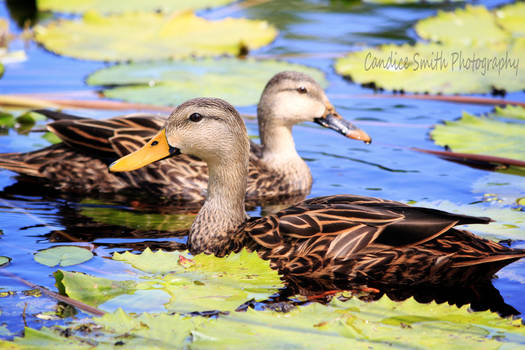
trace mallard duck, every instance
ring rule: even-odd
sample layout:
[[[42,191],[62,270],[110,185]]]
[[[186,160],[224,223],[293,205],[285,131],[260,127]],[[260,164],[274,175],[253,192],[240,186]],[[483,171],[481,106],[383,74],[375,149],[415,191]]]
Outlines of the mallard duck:
[[[268,216],[248,219],[245,211],[244,198],[248,174],[249,152],[250,147],[244,123],[235,109],[222,99],[198,98],[186,102],[177,107],[169,117],[165,127],[141,149],[114,162],[109,171],[127,171],[165,158],[184,154],[198,157],[208,164],[209,171],[208,196],[189,230],[188,245],[192,253],[206,253],[220,256],[245,246],[256,251],[283,274],[315,278],[350,279],[355,282],[386,281],[393,283],[409,283],[434,282],[445,276],[451,276],[473,266],[484,266],[484,274],[491,274],[507,264],[525,256],[525,250],[512,249],[476,236],[472,233],[453,228],[457,225],[490,223],[490,218],[461,215],[428,208],[414,207],[393,201],[354,195],[335,195],[310,199]]]
[[[78,194],[130,192],[135,196],[140,189],[172,202],[200,202],[204,200],[208,177],[206,164],[194,156],[184,155],[125,174],[112,174],[107,171],[107,164],[143,146],[166,122],[165,118],[144,114],[135,114],[103,120],[86,119],[50,111],[41,111],[57,121],[48,124],[47,128],[64,142],[37,151],[20,154],[0,154],[0,167],[33,177],[47,179],[47,185],[59,191]],[[311,121],[332,129],[350,138],[370,142],[370,137],[363,131],[341,117],[329,101],[321,86],[311,77],[303,73],[289,71],[276,74],[267,84],[260,99],[257,110],[261,144],[251,143],[247,192],[247,201],[258,203],[284,197],[304,196],[311,190],[312,178],[308,166],[296,151],[291,130],[294,125],[302,122]]]

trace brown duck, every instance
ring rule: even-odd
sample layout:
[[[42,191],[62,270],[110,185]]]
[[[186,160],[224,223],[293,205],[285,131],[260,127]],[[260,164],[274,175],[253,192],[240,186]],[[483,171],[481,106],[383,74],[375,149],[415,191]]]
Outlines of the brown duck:
[[[193,253],[204,252],[221,256],[232,250],[236,251],[245,245],[258,252],[263,258],[270,259],[273,266],[285,274],[311,278],[350,279],[355,282],[370,282],[377,281],[402,284],[431,283],[465,271],[474,266],[481,267],[482,274],[491,275],[502,267],[525,256],[525,250],[512,249],[476,236],[472,233],[454,228],[457,224],[490,223],[490,218],[453,214],[433,209],[409,206],[398,202],[354,195],[337,195],[310,199],[266,217],[248,219],[244,207],[244,195],[247,183],[250,146],[243,121],[232,106],[220,99],[200,98],[187,101],[176,108],[161,131],[141,149],[117,161],[110,166],[110,171],[127,171],[170,156],[190,155],[198,157],[207,163],[209,171],[208,196],[189,231],[188,244]]]
[[[63,192],[81,194],[127,192],[137,195],[138,190],[171,202],[201,202],[205,199],[208,174],[206,163],[189,154],[154,164],[130,173],[113,174],[107,171],[107,165],[116,159],[140,148],[163,127],[167,119],[146,114],[135,114],[103,120],[86,119],[54,112],[43,112],[51,117],[61,119],[48,124],[48,128],[64,142],[33,152],[0,154],[0,167],[8,169],[33,178],[44,178],[49,187]],[[281,72],[274,76],[267,84],[262,94],[258,108],[258,119],[261,144],[250,143],[248,184],[246,188],[246,199],[251,202],[261,202],[288,197],[302,197],[310,191],[312,180],[309,168],[296,151],[292,134],[292,127],[300,122],[312,121],[354,139],[370,142],[370,136],[339,116],[329,101],[320,85],[308,75],[297,72]]]

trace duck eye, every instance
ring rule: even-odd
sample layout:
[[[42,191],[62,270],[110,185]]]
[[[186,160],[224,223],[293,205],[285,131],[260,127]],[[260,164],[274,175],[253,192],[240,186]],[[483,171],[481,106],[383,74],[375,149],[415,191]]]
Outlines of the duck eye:
[[[151,146],[155,146],[158,145],[158,140],[157,142],[156,140],[152,142],[151,145]]]
[[[193,122],[198,122],[203,118],[201,114],[197,113],[194,113],[190,115],[189,120]]]
[[[299,86],[301,87],[297,88],[297,91],[302,94],[303,94],[307,93],[307,89],[303,86]]]

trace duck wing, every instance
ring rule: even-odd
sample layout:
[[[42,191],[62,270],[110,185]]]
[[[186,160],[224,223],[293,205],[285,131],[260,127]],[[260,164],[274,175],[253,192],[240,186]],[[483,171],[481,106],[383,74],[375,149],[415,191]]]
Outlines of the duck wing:
[[[262,257],[271,260],[273,265],[285,273],[323,277],[370,275],[377,276],[382,271],[389,271],[390,276],[395,276],[399,269],[418,268],[423,271],[448,262],[450,266],[462,267],[487,262],[517,259],[523,251],[513,250],[477,237],[468,232],[452,229],[455,225],[470,224],[487,224],[491,219],[484,217],[476,217],[450,213],[434,209],[410,206],[397,202],[362,196],[338,195],[311,199],[267,217],[256,219],[246,225],[245,230],[253,243],[251,248],[258,250]]]

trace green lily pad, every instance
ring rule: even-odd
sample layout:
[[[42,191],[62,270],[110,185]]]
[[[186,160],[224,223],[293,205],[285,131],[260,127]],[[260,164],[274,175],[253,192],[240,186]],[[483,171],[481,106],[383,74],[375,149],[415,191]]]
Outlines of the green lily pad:
[[[176,105],[186,100],[199,96],[218,97],[222,98],[237,106],[243,106],[256,104],[265,85],[274,74],[286,70],[295,70],[309,74],[321,84],[326,87],[326,81],[322,72],[316,69],[286,62],[269,60],[261,61],[251,59],[241,60],[230,58],[225,58],[217,60],[209,59],[173,61],[159,61],[147,63],[135,63],[112,66],[95,72],[88,77],[87,84],[95,86],[111,86],[104,90],[104,96],[112,98],[121,99],[126,101],[162,105]]]
[[[114,225],[127,227],[142,230],[174,231],[186,229],[191,225],[195,218],[195,214],[166,214],[144,213],[118,209],[112,207],[92,206],[82,206],[80,214],[91,218],[95,221],[109,225]],[[104,202],[95,200],[83,200],[81,204],[104,204]]]
[[[496,16],[483,6],[474,6],[468,5],[463,9],[459,8],[452,12],[439,11],[437,15],[420,21],[415,25],[415,29],[419,36],[425,39],[445,44],[480,47],[499,42],[505,42],[510,39],[511,34],[500,27],[496,21]],[[525,20],[524,16],[521,21]]]
[[[507,30],[511,32],[515,35],[525,36],[525,3],[521,2],[517,2],[509,5],[495,11],[496,19],[498,25]]]
[[[465,225],[460,227],[470,230],[479,235],[485,238],[498,241],[507,239],[518,240],[525,240],[525,217],[524,212],[518,209],[510,208],[498,203],[491,203],[491,205],[462,205],[453,203],[449,201],[439,201],[437,202],[417,202],[418,206],[430,207],[450,212],[474,216],[482,216],[489,217],[495,221],[488,224]]]
[[[72,0],[68,1],[56,0],[38,0],[37,5],[39,10],[81,14],[87,11],[94,10],[103,13],[118,13],[136,11],[145,11],[154,12],[159,11],[167,13],[178,11],[193,10],[216,7],[225,5],[235,0],[194,0],[190,1],[170,0],[158,0],[150,1],[136,0],[121,2],[123,1],[89,0]]]
[[[225,54],[236,55],[248,49],[256,49],[269,43],[277,36],[277,30],[264,21],[239,18],[227,18],[222,20],[210,21],[196,16],[190,12],[184,12],[177,15],[165,15],[157,13],[149,13],[135,12],[118,15],[102,16],[95,12],[85,12],[82,20],[58,20],[46,26],[35,27],[35,39],[49,50],[59,54],[84,59],[106,61],[147,60],[169,58],[182,58],[192,56],[216,56]]]
[[[127,251],[121,254],[122,253],[115,252],[113,256],[114,260],[127,262],[135,268],[148,273],[165,273],[173,271],[177,271],[179,272],[184,271],[184,267],[179,262],[179,256],[186,256],[177,252],[165,252],[161,250],[154,253],[148,247],[140,254],[133,254]]]
[[[0,256],[0,267],[1,267],[8,264],[11,260],[12,259],[6,256]]]
[[[525,62],[525,39],[516,28],[502,28],[496,19],[504,13],[513,13],[514,5],[509,5],[495,12],[490,12],[483,6],[468,6],[464,9],[458,9],[453,12],[440,12],[435,16],[419,21],[415,27],[418,35],[432,42],[413,45],[385,45],[351,53],[336,60],[335,67],[338,73],[349,77],[354,81],[371,87],[410,92],[455,94],[460,93],[491,93],[494,89],[506,91],[519,91],[525,89],[525,67],[520,62]],[[516,13],[516,22],[525,22],[525,17]]]
[[[151,314],[132,315],[120,310],[93,319],[93,325],[76,321],[65,333],[62,328],[43,328],[39,331],[26,328],[25,338],[18,337],[12,342],[0,341],[0,346],[9,346],[16,349],[29,349],[36,346],[43,349],[61,349],[68,345],[76,345],[80,348],[94,338],[93,334],[97,335],[98,348],[112,347],[116,344],[129,348],[150,348],[161,349],[182,348],[245,349],[247,344],[257,349],[340,349],[344,348],[359,349],[377,349],[436,348],[459,349],[471,348],[490,349],[515,348],[525,343],[525,328],[519,319],[503,319],[491,312],[469,312],[468,307],[457,308],[446,304],[420,304],[411,298],[401,303],[391,301],[385,296],[378,301],[369,303],[353,298],[344,303],[335,299],[327,305],[314,303],[295,309],[288,313],[265,311],[234,312],[217,318],[185,317],[179,315]]]
[[[131,294],[133,291],[134,281],[115,281],[103,278],[99,278],[78,272],[72,272],[59,270],[54,273],[58,290],[63,294],[65,294],[74,299],[78,300],[95,307],[117,296],[124,294]]]
[[[4,112],[0,112],[0,128],[12,128],[16,123],[15,117],[12,114]]]
[[[51,132],[47,132],[42,135],[42,138],[52,144],[56,144],[62,142],[62,141],[58,136]]]
[[[41,264],[46,265],[51,267],[59,265],[62,266],[70,266],[78,264],[85,262],[89,260],[93,257],[93,253],[86,249],[74,246],[58,246],[38,251],[34,256],[34,260]]]
[[[521,160],[525,160],[525,128],[525,124],[521,123],[510,123],[504,122],[490,115],[478,117],[464,112],[462,118],[456,121],[446,121],[445,124],[436,125],[430,135],[439,146],[447,146],[455,152],[481,154],[510,158]]]
[[[494,88],[510,91],[518,91],[525,88],[525,70],[519,62],[525,62],[525,38],[520,38],[510,46],[503,44],[488,45],[480,48],[462,47],[455,45],[443,45],[435,43],[419,43],[415,45],[385,45],[351,53],[336,60],[335,68],[338,73],[349,77],[355,82],[389,90],[401,90],[409,92],[444,93],[450,94],[461,93],[490,93]],[[492,59],[496,56],[498,65],[501,59],[509,58],[508,65],[495,66],[469,63],[473,57]]]
[[[245,251],[222,258],[202,254],[189,261],[187,255],[174,252],[152,252],[148,249],[138,256],[130,253],[115,254],[113,259],[130,263],[134,267],[153,275],[142,276],[136,280],[116,281],[82,274],[61,271],[57,278],[63,276],[59,283],[70,297],[92,305],[100,305],[110,300],[115,305],[118,296],[125,294],[133,294],[117,301],[135,304],[134,298],[149,298],[150,308],[163,308],[169,311],[184,312],[215,310],[234,310],[243,303],[253,298],[266,298],[275,293],[282,283],[276,271],[270,269],[268,262],[259,258],[257,254]],[[169,302],[163,305],[165,301],[157,298],[159,291],[169,296]]]
[[[434,4],[446,2],[460,2],[464,0],[363,0],[364,3],[378,4],[383,5],[395,5],[420,4],[424,4],[429,3]]]
[[[22,114],[16,118],[16,122],[23,124],[34,124],[39,121],[42,121],[47,119],[45,115],[36,112],[30,111],[29,111]]]
[[[521,120],[525,120],[525,108],[521,106],[517,106],[507,105],[504,107],[495,106],[495,113],[492,115],[496,117],[500,116],[508,118]]]

